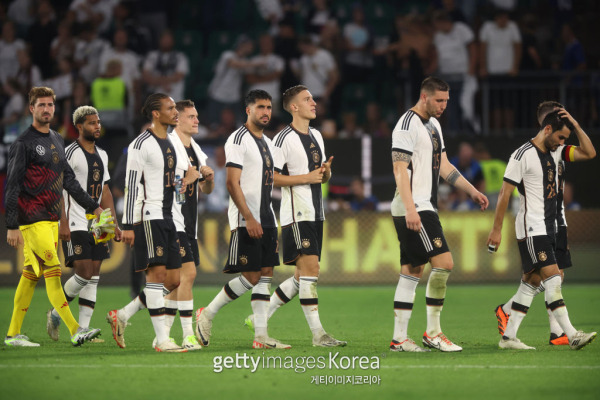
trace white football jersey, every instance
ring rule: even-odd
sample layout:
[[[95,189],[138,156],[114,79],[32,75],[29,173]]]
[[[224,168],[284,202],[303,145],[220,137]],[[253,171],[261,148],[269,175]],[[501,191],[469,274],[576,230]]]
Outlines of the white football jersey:
[[[174,188],[175,167],[177,160],[175,150],[169,138],[160,139],[148,129],[132,141],[128,148],[124,200],[123,229],[128,230],[133,229],[133,224],[143,220],[172,219],[172,208]]]
[[[412,196],[417,212],[429,210],[437,212],[437,194],[439,182],[439,172],[441,155],[445,150],[441,127],[437,119],[432,117],[428,120],[423,119],[415,112],[410,110],[401,116],[393,131],[392,140],[392,151],[404,152],[412,157],[408,167],[408,174]],[[406,208],[396,188],[390,211],[394,217],[406,216]]]
[[[567,154],[572,146],[561,146],[554,152],[543,152],[529,141],[514,152],[511,156],[504,175],[504,181],[516,186],[520,195],[520,206],[515,221],[515,228],[517,239],[523,239],[530,236],[547,235],[553,236],[556,228],[558,172],[558,164],[562,161],[573,161]]]
[[[198,222],[197,214],[198,204],[198,184],[205,179],[201,176],[199,180],[188,186],[186,192],[186,201],[182,204],[178,204],[174,198],[173,204],[173,219],[178,232],[185,232],[192,237],[197,238]],[[188,170],[194,163],[197,170],[206,165],[207,155],[203,152],[198,144],[192,139],[190,148],[186,148],[174,129],[168,136],[174,146],[177,157],[177,162],[175,170],[175,175],[183,178]]]
[[[273,167],[273,153],[271,140],[264,135],[260,139],[253,135],[246,127],[242,126],[230,135],[225,145],[226,167],[238,168],[242,170],[240,181],[240,185],[245,198],[246,204],[254,217],[265,228],[272,228],[277,227],[275,215],[272,207]],[[228,217],[231,230],[246,226],[246,222],[230,196],[229,202]]]
[[[325,148],[321,133],[316,129],[309,127],[308,135],[297,131],[289,124],[273,138],[274,147],[275,171],[282,174],[291,176],[307,174],[313,170],[319,168],[326,159]],[[321,183],[282,187],[282,200],[280,210],[280,220],[282,227],[294,222],[309,221],[325,221]]]
[[[104,186],[110,179],[108,168],[108,157],[106,152],[95,145],[95,153],[89,153],[80,145],[77,140],[65,149],[65,155],[69,166],[73,169],[76,179],[80,185],[96,202],[100,203],[102,196]],[[63,190],[63,196],[66,214],[68,219],[69,227],[71,231],[88,231],[88,221],[86,218],[86,211],[69,195],[67,191]]]

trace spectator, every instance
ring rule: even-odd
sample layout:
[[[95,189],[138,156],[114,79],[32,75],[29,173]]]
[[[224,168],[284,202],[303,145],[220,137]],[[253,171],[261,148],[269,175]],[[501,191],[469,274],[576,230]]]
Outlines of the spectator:
[[[381,117],[381,111],[380,107],[377,103],[371,102],[366,105],[366,118],[365,129],[366,133],[370,135],[374,138],[390,138],[392,135],[392,131],[389,125],[385,119]]]
[[[251,63],[255,66],[251,68],[246,76],[247,83],[250,85],[248,90],[262,89],[272,96],[273,117],[280,117],[281,107],[281,99],[280,80],[283,73],[285,64],[283,58],[273,53],[274,45],[273,38],[267,34],[263,34],[259,40],[259,47],[260,53],[251,59]]]
[[[479,124],[475,119],[474,98],[477,86],[475,75],[476,61],[476,46],[474,41],[475,37],[473,31],[465,24],[461,22],[454,22],[446,11],[437,11],[433,17],[433,24],[435,31],[433,40],[437,54],[435,58],[436,68],[443,79],[450,84],[456,100],[448,102],[448,109],[444,116],[449,120],[450,130],[455,133],[463,128],[462,123],[465,119],[476,133],[479,129]]]
[[[36,5],[34,0],[13,0],[8,7],[7,12],[8,18],[16,24],[17,31],[19,36],[23,35],[35,21],[35,12],[34,12]]]
[[[32,87],[40,86],[42,79],[40,68],[37,66],[32,64],[32,61],[28,51],[26,50],[19,50],[17,58],[18,56],[19,69],[17,73],[16,78],[24,93],[28,93]]]
[[[373,211],[377,211],[378,205],[378,199],[373,195],[366,196],[365,189],[364,180],[359,177],[354,177],[350,184],[349,191],[350,195],[349,206],[352,211],[359,211],[364,210]]]
[[[4,93],[8,96],[8,100],[3,109],[2,118],[0,122],[0,125],[4,126],[5,130],[7,131],[11,130],[10,125],[18,125],[18,122],[23,114],[26,105],[24,97],[22,93],[20,83],[14,78],[9,78],[4,85]],[[14,130],[18,133],[18,127]]]
[[[445,12],[450,18],[454,22],[461,22],[465,24],[468,23],[464,13],[456,4],[456,0],[442,0],[442,7]]]
[[[215,138],[226,139],[231,133],[235,131],[237,126],[236,115],[231,108],[225,108],[221,110],[219,124],[210,131],[209,138]]]
[[[508,11],[501,9],[496,9],[493,21],[486,21],[479,32],[480,42],[480,76],[489,77],[490,83],[497,88],[505,84],[509,78],[518,75],[522,51],[520,31],[516,23],[510,20]],[[507,104],[505,96],[501,96],[496,89],[490,92],[490,107],[492,111],[492,127],[497,131],[503,127],[511,131],[514,127],[514,112],[511,104]]]
[[[94,107],[102,114],[102,125],[108,129],[112,129],[127,130],[128,126],[127,109],[127,85],[121,77],[122,73],[122,62],[116,58],[107,63],[106,70],[104,74],[94,80],[91,86],[91,92],[90,96]]]
[[[63,58],[58,60],[57,64],[58,70],[58,74],[52,78],[46,80],[42,85],[53,88],[57,102],[64,100],[72,95],[74,73],[73,62],[69,59]],[[59,116],[59,113],[55,111],[55,116]]]
[[[215,69],[215,74],[209,86],[208,91],[209,99],[207,120],[211,125],[215,123],[224,109],[237,110],[241,109],[243,75],[251,68],[258,67],[246,58],[253,52],[253,42],[247,35],[241,35],[237,39],[233,50],[224,51],[221,55]]]
[[[75,53],[76,44],[76,40],[71,33],[71,29],[69,25],[63,23],[59,25],[58,30],[58,35],[51,41],[50,48],[50,54],[53,60],[57,60],[63,58],[67,58],[74,59]]]
[[[367,81],[372,75],[374,64],[374,60],[372,50],[372,36],[365,24],[365,17],[363,8],[359,5],[354,5],[352,13],[352,21],[343,26],[343,34],[345,46],[344,67],[344,82],[358,83]]]
[[[574,185],[570,182],[564,182],[563,195],[564,206],[566,211],[580,211],[582,208],[581,204],[574,199]]]
[[[27,40],[33,64],[39,66],[43,79],[47,79],[53,75],[54,71],[54,61],[57,57],[51,54],[51,46],[57,34],[57,27],[55,13],[50,1],[46,0],[40,0],[37,6],[37,17],[34,23],[30,27],[27,34]],[[64,55],[73,58],[74,42],[73,42],[70,54]],[[66,29],[70,29],[68,24],[63,24]]]
[[[295,31],[293,19],[282,21],[279,26],[279,31],[275,39],[275,53],[284,59],[285,65],[281,80],[281,87],[285,87],[288,88],[297,85],[299,82],[293,71],[292,66],[293,60],[300,58],[300,52],[298,48],[298,42]]]
[[[92,26],[96,27],[99,33],[103,34],[108,31],[112,21],[113,8],[116,3],[114,0],[73,0],[69,8],[69,12],[67,16],[68,21],[72,22],[81,27]]]
[[[474,148],[474,157],[479,162],[482,172],[484,183],[484,191],[490,203],[490,208],[495,208],[498,198],[499,193],[503,183],[503,178],[506,167],[506,162],[500,159],[492,159],[491,155],[483,143],[477,143]]]
[[[139,109],[141,93],[141,86],[140,84],[141,74],[139,66],[139,57],[132,51],[128,49],[128,34],[125,29],[119,28],[114,33],[113,42],[113,46],[105,49],[100,58],[100,74],[106,73],[108,62],[115,60],[121,61],[121,78],[125,83],[127,87],[128,105],[128,110],[127,115],[129,120],[133,121],[135,110]]]
[[[5,84],[8,79],[16,77],[19,67],[18,63],[15,62],[19,50],[24,50],[26,46],[24,40],[16,38],[15,25],[12,21],[7,21],[2,28],[2,37],[0,41],[0,83]]]
[[[152,37],[150,30],[140,24],[138,20],[131,17],[130,3],[119,2],[115,7],[113,11],[113,25],[110,37],[114,37],[114,35],[117,30],[124,29],[127,33],[127,47],[138,55],[146,54],[150,50]]]
[[[357,123],[357,116],[355,112],[345,112],[342,117],[343,125],[342,129],[338,133],[338,138],[343,139],[350,139],[361,138],[365,133],[361,127]]]
[[[317,117],[318,119],[327,113],[327,108],[331,94],[337,84],[339,79],[339,75],[335,60],[330,52],[313,43],[310,37],[303,37],[298,44],[302,55],[294,70],[299,77],[301,84],[308,87],[314,99],[317,103]]]
[[[97,29],[90,25],[85,27],[80,34],[76,44],[74,59],[76,67],[79,71],[79,75],[89,84],[98,76],[99,72],[100,57],[104,51],[109,45],[107,41],[98,37]]]
[[[223,145],[215,148],[214,154],[214,158],[208,158],[208,165],[211,166],[214,172],[214,188],[210,196],[202,196],[205,203],[207,212],[224,213],[227,211],[229,202],[229,196],[226,185],[226,159]]]
[[[148,86],[149,92],[161,92],[168,95],[177,101],[184,98],[184,89],[185,79],[189,72],[188,59],[184,53],[174,50],[174,38],[172,33],[167,30],[162,33],[159,43],[159,49],[148,54],[144,62],[142,76],[144,81]]]
[[[538,48],[536,36],[537,19],[534,14],[528,13],[523,16],[520,23],[522,38],[522,53],[520,69],[522,71],[535,71],[542,68],[542,60]]]
[[[279,0],[255,0],[256,5],[259,13],[264,20],[270,23],[272,27],[276,27],[278,23],[284,16],[284,12]]]
[[[484,183],[482,170],[479,162],[475,159],[473,146],[466,142],[461,142],[459,145],[458,155],[452,158],[450,161],[468,182],[472,184],[476,189],[482,192],[484,191]]]
[[[308,11],[305,21],[305,29],[307,33],[315,43],[319,40],[323,29],[329,22],[335,19],[331,12],[330,8],[327,4],[327,0],[312,0],[312,4]]]

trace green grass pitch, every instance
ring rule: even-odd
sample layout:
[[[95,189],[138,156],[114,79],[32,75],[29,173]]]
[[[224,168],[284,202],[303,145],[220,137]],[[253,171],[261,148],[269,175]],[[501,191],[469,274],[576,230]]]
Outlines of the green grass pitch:
[[[105,344],[86,344],[76,349],[69,344],[67,328],[61,325],[61,339],[54,343],[45,332],[46,311],[49,307],[43,284],[39,284],[22,331],[41,344],[40,348],[16,348],[0,347],[0,391],[2,399],[233,399],[266,398],[289,399],[503,399],[597,399],[600,392],[600,340],[579,351],[547,345],[549,334],[546,311],[541,298],[536,298],[520,330],[519,338],[538,349],[525,352],[498,350],[499,339],[493,310],[497,304],[508,299],[517,287],[517,282],[508,286],[458,286],[450,284],[442,317],[442,327],[449,338],[464,347],[463,352],[452,354],[434,352],[422,354],[392,353],[388,349],[393,327],[392,305],[395,286],[377,287],[319,287],[320,313],[325,329],[336,337],[350,342],[346,348],[331,350],[311,347],[310,333],[297,299],[280,309],[270,321],[270,335],[294,346],[291,350],[271,351],[252,350],[252,335],[243,325],[243,320],[251,311],[249,293],[225,307],[214,320],[211,346],[200,351],[181,354],[156,353],[151,347],[153,332],[147,310],[134,315],[126,332],[126,349],[117,348],[104,318],[108,310],[122,306],[129,300],[127,288],[100,287],[92,326],[102,328]],[[322,356],[328,366],[299,373],[286,368],[226,369],[219,373],[213,371],[215,358],[245,354],[249,356],[280,356],[283,360]],[[572,322],[579,329],[597,331],[600,327],[600,304],[599,285],[567,285],[563,289]],[[418,290],[409,333],[418,343],[425,328],[424,284]],[[0,292],[0,329],[5,335],[11,315],[14,288],[2,288]],[[312,379],[335,379],[329,376],[342,376],[345,380],[367,375],[380,378],[379,384],[314,384]],[[370,364],[375,356],[380,369],[342,369],[344,362],[355,356],[368,357]],[[196,287],[195,292],[195,307],[204,306],[216,293],[219,287]],[[329,369],[329,357],[339,351],[337,358],[340,369]],[[171,334],[181,341],[181,327],[177,318]],[[77,314],[77,305],[70,307]]]

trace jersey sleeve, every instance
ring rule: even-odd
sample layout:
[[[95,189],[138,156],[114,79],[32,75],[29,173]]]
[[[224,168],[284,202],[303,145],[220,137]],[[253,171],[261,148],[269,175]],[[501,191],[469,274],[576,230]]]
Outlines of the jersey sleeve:
[[[412,120],[418,117],[414,116],[406,127],[402,118],[401,118],[394,129],[392,136],[392,151],[397,151],[412,155],[416,144],[417,138],[417,129],[416,124]]]
[[[7,229],[18,229],[18,199],[22,183],[24,179],[26,171],[27,159],[26,149],[24,143],[19,140],[13,143],[10,148],[9,153],[6,188],[5,191],[6,223]]]
[[[225,146],[226,163],[226,167],[232,167],[236,168],[243,169],[244,165],[244,156],[246,151],[245,140],[241,139],[238,144],[233,141],[228,141]]]
[[[124,195],[124,211],[122,221],[124,231],[125,230],[133,230],[134,211],[137,197],[138,188],[142,175],[142,168],[143,156],[142,149],[135,149],[132,143],[128,150]]]
[[[111,178],[110,175],[108,168],[108,157],[106,152],[102,151],[101,153],[100,151],[100,156],[103,162],[104,166],[104,180],[103,184],[107,184],[109,183]]]
[[[272,151],[274,166],[274,171],[279,173],[283,173],[282,172],[286,163],[287,145],[286,139],[281,142],[278,140],[280,136],[275,136],[272,147]]]
[[[514,156],[518,153],[516,152],[511,155],[508,164],[506,168],[503,180],[506,182],[516,186],[522,181],[523,177],[523,169],[525,166],[525,156],[521,157],[518,159]]]

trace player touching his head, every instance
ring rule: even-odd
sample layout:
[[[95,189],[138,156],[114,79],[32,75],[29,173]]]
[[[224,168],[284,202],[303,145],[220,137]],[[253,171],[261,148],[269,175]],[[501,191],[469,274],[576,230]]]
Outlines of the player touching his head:
[[[65,190],[63,194],[63,208],[59,228],[59,238],[62,242],[65,264],[74,270],[73,276],[64,284],[64,292],[68,303],[79,295],[79,326],[88,327],[94,310],[102,260],[109,258],[108,240],[104,239],[96,244],[92,234],[88,230],[88,222],[85,209],[75,202],[72,196]],[[81,187],[106,210],[112,210],[112,216],[115,221],[113,197],[109,187],[110,177],[108,170],[108,157],[106,152],[94,144],[100,136],[101,124],[98,112],[93,106],[80,106],[73,114],[73,123],[79,133],[79,138],[65,149],[66,159]],[[47,312],[47,330],[50,337],[56,341],[59,337],[60,316],[55,308]],[[116,227],[114,237],[117,242],[121,240],[121,231]],[[103,339],[93,339],[98,343]]]
[[[501,233],[504,216],[512,193],[517,187],[520,195],[520,207],[515,220],[515,227],[522,264],[523,274],[521,283],[517,292],[511,302],[511,313],[499,343],[499,348],[525,350],[534,348],[523,343],[517,337],[517,331],[541,285],[545,287],[545,298],[547,306],[563,332],[568,338],[571,349],[579,349],[591,342],[596,337],[596,332],[588,333],[576,330],[570,322],[561,289],[561,274],[556,253],[557,247],[556,227],[557,215],[557,177],[560,162],[574,162],[592,159],[596,154],[593,144],[574,118],[563,107],[546,114],[537,135],[514,152],[511,156],[505,172],[503,184],[496,209],[493,228],[486,243],[497,251],[501,241]],[[564,144],[574,131],[579,142],[579,147]],[[503,328],[499,319],[499,330]],[[503,310],[499,306],[496,311]]]

